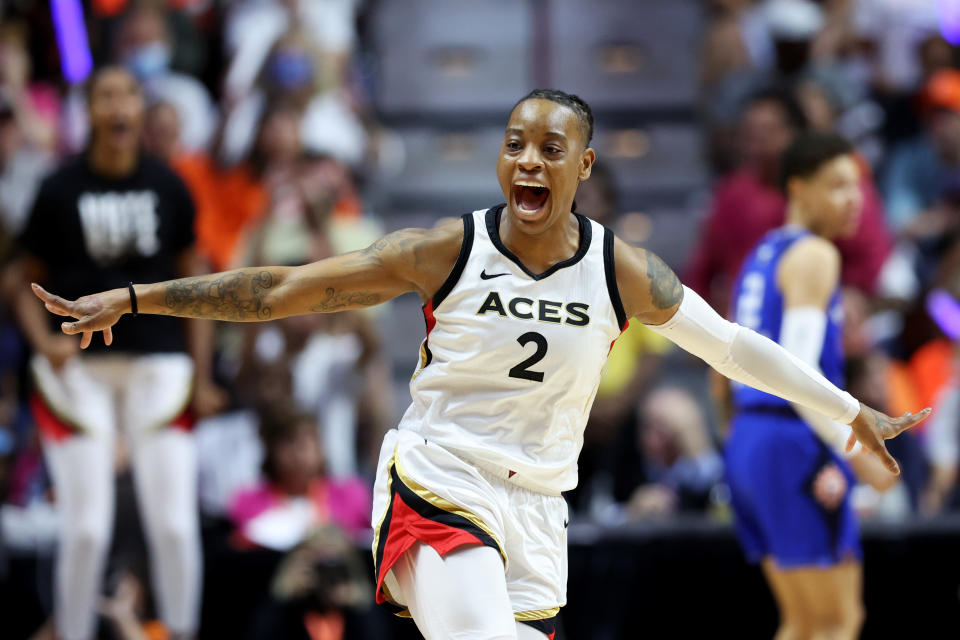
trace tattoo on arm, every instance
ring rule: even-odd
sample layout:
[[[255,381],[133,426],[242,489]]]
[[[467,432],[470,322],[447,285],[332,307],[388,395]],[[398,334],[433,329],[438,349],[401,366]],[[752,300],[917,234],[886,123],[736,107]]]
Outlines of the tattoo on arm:
[[[389,234],[358,253],[358,259],[379,265],[401,256],[407,261],[406,267],[419,268],[423,258],[424,244],[429,235],[427,230],[410,228],[412,229],[403,229]]]
[[[274,286],[273,274],[265,270],[242,270],[217,276],[200,276],[172,281],[165,286],[164,304],[171,314],[231,321],[256,320],[269,320],[273,312],[264,300],[267,291]]]
[[[410,228],[398,230],[385,236],[363,250],[352,253],[347,264],[351,269],[383,268],[408,280],[417,291],[421,291],[418,278],[414,274],[428,270],[430,252],[429,241],[433,234],[432,230]],[[376,305],[390,298],[370,291],[340,291],[332,287],[325,287],[323,291],[326,298],[309,309],[314,312],[329,312],[351,307]]]
[[[371,306],[381,302],[381,296],[377,294],[365,291],[355,292],[345,292],[339,291],[329,286],[325,291],[325,299],[310,308],[311,311],[320,313],[329,312],[360,306]]]
[[[375,305],[392,297],[371,284],[359,285],[359,291],[341,281],[310,275],[299,275],[294,280],[263,268],[249,268],[218,274],[180,279],[163,284],[162,310],[170,315],[231,321],[266,320],[291,313],[318,312],[328,312]],[[404,276],[411,270],[424,270],[430,234],[428,230],[408,229],[392,233],[363,250],[343,256],[337,269],[348,278],[379,269]],[[298,296],[298,304],[288,304],[291,296]],[[370,282],[369,278],[358,277],[357,281]]]
[[[659,310],[669,309],[679,303],[682,299],[682,284],[674,272],[657,256],[651,252],[646,252],[647,268],[647,273],[650,283],[650,291],[653,304]]]

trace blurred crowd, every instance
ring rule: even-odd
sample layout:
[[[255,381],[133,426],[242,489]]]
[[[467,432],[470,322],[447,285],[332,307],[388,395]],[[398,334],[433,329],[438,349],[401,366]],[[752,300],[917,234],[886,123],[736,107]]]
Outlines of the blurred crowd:
[[[189,192],[196,274],[255,264],[296,265],[363,247],[382,234],[381,225],[365,211],[361,195],[365,170],[374,161],[376,128],[370,117],[357,51],[358,3],[354,0],[245,0],[234,2],[97,0],[81,4],[87,21],[77,24],[45,2],[4,3],[0,34],[0,242],[4,300],[0,305],[0,541],[0,587],[7,605],[18,609],[9,637],[27,637],[51,616],[50,557],[60,534],[57,492],[41,444],[59,424],[37,397],[31,358],[39,354],[59,372],[80,354],[78,345],[42,328],[24,331],[24,285],[23,252],[41,255],[36,239],[43,178],[75,155],[88,153],[93,134],[121,145],[125,135],[137,135],[143,151],[169,166]],[[372,477],[381,435],[396,419],[392,375],[377,329],[378,315],[353,312],[252,325],[218,325],[205,346],[212,362],[196,369],[190,408],[177,423],[192,429],[199,497],[205,552],[207,592],[233,595],[208,598],[201,627],[217,637],[367,637],[369,624],[353,610],[367,611],[372,603],[368,571],[359,547],[368,544]],[[99,615],[100,638],[187,637],[197,629],[166,629],[160,621],[148,563],[149,509],[136,508],[148,490],[136,474],[136,434],[119,431],[115,444],[116,514],[112,531],[98,534],[110,547]],[[67,68],[86,57],[101,68],[111,65],[127,70],[144,97],[131,108],[93,108],[89,67],[71,79]],[[51,246],[69,232],[46,225]],[[46,621],[37,637],[52,637],[54,626]]]
[[[686,282],[725,314],[740,263],[761,236],[784,221],[785,199],[778,186],[778,158],[800,130],[836,130],[857,143],[865,204],[858,234],[839,243],[843,259],[848,390],[889,415],[933,405],[935,413],[925,425],[889,444],[904,471],[901,482],[883,494],[864,486],[857,492],[857,506],[864,517],[917,519],[960,507],[960,386],[956,345],[960,340],[960,47],[960,15],[946,20],[931,0],[703,0],[707,28],[702,39],[699,118],[713,180],[699,240],[685,264],[672,264]],[[143,90],[141,148],[173,169],[193,199],[197,270],[210,272],[257,264],[294,265],[364,247],[386,226],[365,207],[365,180],[380,160],[383,130],[376,119],[363,36],[366,14],[377,6],[360,0],[91,0],[86,3],[86,42],[92,61],[128,69]],[[204,544],[205,594],[233,589],[233,600],[205,597],[200,630],[216,629],[217,637],[362,637],[371,588],[362,549],[368,544],[372,477],[382,433],[394,425],[404,401],[379,328],[389,309],[214,327],[209,372],[196,380],[189,420],[195,444]],[[25,282],[18,261],[42,179],[65,159],[84,150],[92,127],[82,78],[67,79],[56,35],[63,30],[46,2],[5,2],[0,26],[0,473],[0,598],[18,605],[22,624],[9,637],[27,637],[51,615],[50,559],[58,538],[57,499],[42,449],[42,412],[36,411],[29,358],[37,352],[58,365],[80,356],[76,342],[48,334],[29,337],[17,318]],[[721,456],[726,423],[724,383],[635,322],[611,352],[587,431],[579,487],[568,496],[576,516],[609,524],[682,515],[730,520]],[[113,459],[117,491],[116,518],[100,612],[102,638],[167,638],[151,597],[128,445],[120,433]],[[601,163],[578,193],[578,210],[627,233],[612,172]],[[107,131],[133,125],[120,121],[101,123]],[[408,338],[411,360],[421,335]]]

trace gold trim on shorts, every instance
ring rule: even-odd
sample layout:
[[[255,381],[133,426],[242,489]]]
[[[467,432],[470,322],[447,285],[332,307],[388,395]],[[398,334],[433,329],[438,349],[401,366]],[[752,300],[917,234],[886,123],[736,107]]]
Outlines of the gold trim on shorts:
[[[514,613],[514,619],[521,622],[541,620],[552,618],[557,616],[560,611],[560,607],[556,607],[548,609],[533,610]]]

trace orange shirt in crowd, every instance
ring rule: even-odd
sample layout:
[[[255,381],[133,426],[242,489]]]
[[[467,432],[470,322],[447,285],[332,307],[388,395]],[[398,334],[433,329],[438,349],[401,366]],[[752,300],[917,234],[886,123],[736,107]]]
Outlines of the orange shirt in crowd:
[[[939,338],[929,342],[916,351],[908,363],[910,373],[917,395],[917,404],[908,410],[914,411],[918,407],[933,407],[936,411],[936,404],[940,394],[953,377],[955,369],[955,349],[952,343],[946,338]]]
[[[196,210],[195,225],[198,248],[201,254],[210,261],[213,270],[220,271],[236,266],[237,254],[246,231],[259,220],[267,206],[267,191],[245,165],[229,168],[219,168],[209,156],[197,154],[177,157],[171,161],[171,165],[184,181],[193,196]]]
[[[928,406],[918,401],[917,385],[911,374],[911,369],[909,364],[893,360],[887,370],[886,383],[887,410],[890,415],[898,416],[908,411],[916,411],[918,407]],[[925,426],[921,423],[920,427]]]

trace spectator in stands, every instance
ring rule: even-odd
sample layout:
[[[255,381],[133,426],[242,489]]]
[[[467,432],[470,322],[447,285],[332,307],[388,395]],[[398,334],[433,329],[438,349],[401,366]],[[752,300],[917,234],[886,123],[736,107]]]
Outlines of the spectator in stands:
[[[2,547],[30,552],[49,547],[55,539],[55,527],[49,526],[56,518],[48,493],[50,482],[44,465],[39,439],[33,430],[22,386],[21,371],[30,354],[23,336],[17,327],[14,306],[17,302],[22,284],[16,261],[16,248],[13,234],[0,218],[0,500],[3,504],[0,517],[0,539]],[[9,134],[3,122],[0,126],[0,149]],[[3,563],[0,559],[0,577]]]
[[[372,594],[367,571],[356,547],[335,527],[326,527],[317,530],[283,559],[272,581],[269,595],[254,612],[246,637],[250,640],[272,640],[277,637],[292,640],[378,640],[384,637],[383,630],[377,628],[377,620],[372,608]]]
[[[247,234],[263,214],[267,206],[267,191],[262,180],[264,170],[271,162],[270,149],[276,144],[270,137],[258,135],[257,144],[248,158],[232,166],[226,166],[220,161],[219,146],[222,137],[217,135],[212,152],[197,151],[189,153],[180,143],[179,115],[170,103],[161,101],[153,104],[147,111],[144,129],[144,146],[146,150],[167,161],[188,186],[196,206],[196,227],[198,251],[215,272],[241,266],[248,257],[242,254],[249,240]]]
[[[56,126],[60,115],[60,99],[55,89],[47,84],[33,81],[31,75],[32,67],[28,49],[28,32],[26,26],[17,22],[10,21],[0,23],[0,89],[13,110],[25,145],[38,152],[53,152],[57,142]]]
[[[225,81],[228,101],[232,101],[248,93],[253,87],[257,75],[277,41],[297,25],[303,25],[303,32],[318,55],[317,61],[322,72],[321,89],[325,90],[343,85],[356,38],[355,22],[358,0],[240,0],[231,4],[227,12],[224,28],[227,53],[230,62]]]
[[[879,105],[867,99],[863,93],[855,90],[841,90],[837,85],[838,78],[823,74],[808,74],[801,78],[794,87],[795,97],[803,112],[811,130],[826,132],[837,132],[853,142],[858,151],[866,162],[864,168],[875,165],[881,160],[884,149],[880,135],[880,128],[884,121],[884,114]]]
[[[916,65],[915,60],[919,60],[920,76],[912,79],[903,87],[892,92],[889,86],[878,86],[875,93],[886,113],[884,134],[889,144],[893,146],[920,136],[923,131],[923,119],[917,108],[923,107],[923,90],[933,76],[939,72],[955,68],[958,61],[957,49],[946,40],[938,31],[930,30],[928,36],[921,41],[916,52],[907,49],[897,56],[905,59],[906,65]]]
[[[369,511],[372,499],[369,488],[355,478],[332,478],[327,475],[315,417],[291,410],[287,405],[261,410],[259,429],[265,452],[263,467],[263,480],[258,486],[241,491],[232,501],[230,517],[240,537],[248,543],[281,551],[289,551],[308,538],[313,530],[332,523],[356,539],[369,529]]]
[[[860,488],[854,496],[854,502],[857,507],[869,507],[867,511],[875,511],[886,517],[902,517],[915,510],[919,503],[921,492],[926,482],[926,465],[918,434],[913,433],[891,448],[901,468],[900,479],[892,477],[877,466],[872,458],[869,465],[862,461],[866,454],[862,453],[849,459]],[[880,349],[874,347],[867,351],[848,358],[846,365],[848,387],[866,402],[872,400],[889,411],[905,413],[904,403],[916,401],[902,364],[892,359]],[[864,496],[870,496],[870,500],[863,500]]]
[[[846,110],[864,98],[868,87],[854,65],[850,65],[843,54],[849,48],[850,30],[845,2],[822,3],[811,0],[715,0],[702,57],[703,84],[706,91],[704,106],[710,125],[711,141],[711,157],[717,169],[724,172],[730,168],[737,132],[735,124],[741,104],[753,93],[772,83],[783,82],[793,83],[810,77],[827,84]]]
[[[168,102],[155,102],[147,107],[144,118],[143,141],[144,150],[171,165],[176,158],[183,152],[180,141],[180,124],[179,115],[174,105]]]
[[[187,184],[196,205],[197,250],[216,272],[240,266],[251,256],[242,255],[249,239],[246,234],[266,210],[267,192],[261,180],[264,169],[270,162],[269,149],[276,144],[269,136],[258,136],[258,143],[249,158],[232,166],[223,166],[218,159],[219,136],[211,153],[201,151],[189,152],[180,143],[179,115],[171,103],[161,101],[155,103],[147,110],[144,125],[144,149],[167,162]]]
[[[15,275],[9,267],[13,249],[13,236],[1,222],[0,225],[0,497],[9,498],[9,473],[15,449],[22,413],[20,405],[19,382],[18,371],[23,359],[25,349],[13,319],[9,302],[16,299],[15,291],[19,283]],[[0,537],[5,538],[4,532],[0,530]]]
[[[378,441],[395,422],[392,387],[389,365],[385,360],[378,331],[366,313],[348,313],[341,317],[319,316],[304,322],[285,323],[285,341],[292,356],[289,362],[292,376],[292,391],[297,407],[316,416],[322,425],[321,438],[327,457],[329,473],[337,477],[350,477],[363,471],[373,473],[379,452]]]
[[[752,68],[760,54],[757,50],[754,25],[756,12],[751,7],[757,3],[753,0],[711,0],[708,4],[709,17],[704,48],[701,58],[701,81],[704,87],[709,90],[735,73]]]
[[[942,233],[952,216],[944,200],[956,200],[960,175],[960,71],[951,69],[937,72],[926,84],[921,96],[925,103],[924,120],[925,130],[923,134],[896,147],[888,159],[883,182],[883,187],[890,224],[896,230],[914,237],[927,237]]]
[[[273,372],[274,384],[283,376],[289,380],[289,390],[285,397],[281,389],[268,390],[274,398],[288,398],[298,410],[315,416],[314,422],[321,425],[320,437],[327,455],[327,470],[336,477],[349,477],[374,466],[379,448],[377,440],[394,422],[394,410],[388,366],[381,351],[380,339],[370,319],[364,313],[346,312],[335,318],[318,315],[284,319],[251,334],[246,356],[238,377],[238,385],[249,398],[254,393],[263,394],[262,379],[265,368]]]
[[[26,47],[26,32],[21,24],[6,22],[0,24],[0,224],[6,231],[8,237],[17,235],[21,231],[41,178],[51,167],[51,155],[56,139],[56,122],[59,111],[59,101],[53,89],[42,84],[30,82],[30,61]]]
[[[643,402],[635,429],[635,449],[639,454],[639,464],[631,465],[634,471],[632,487],[625,505],[627,515],[630,519],[667,515],[682,511],[704,511],[709,504],[710,491],[723,479],[723,461],[710,438],[704,413],[698,401],[687,390],[677,387],[661,387],[652,392]]]
[[[302,25],[291,29],[278,38],[257,72],[257,83],[252,91],[240,98],[228,113],[225,134],[225,151],[228,162],[243,156],[252,144],[257,125],[270,104],[285,103],[300,111],[297,130],[302,147],[307,153],[330,156],[350,166],[357,166],[365,159],[367,139],[366,133],[353,108],[353,101],[345,88],[337,86],[326,88],[322,85],[323,71],[316,47]]]
[[[847,360],[848,380],[857,380],[866,395],[877,399],[893,413],[899,415],[925,400],[927,406],[933,406],[933,399],[928,395],[919,395],[917,382],[910,366],[889,356],[884,350],[893,340],[885,333],[878,332],[876,318],[872,316],[876,302],[856,288],[846,288],[843,292],[843,312],[844,316],[843,339],[843,352]],[[858,375],[852,375],[856,368]]]
[[[32,148],[24,138],[24,130],[17,116],[15,108],[5,92],[0,91],[0,224],[9,237],[19,234],[26,220],[29,208],[33,200],[41,179],[51,167],[52,159],[49,152]]]
[[[245,260],[252,264],[273,263],[300,264],[335,253],[341,253],[367,246],[381,229],[363,217],[362,205],[351,172],[334,158],[306,153],[297,132],[301,113],[296,106],[282,101],[266,112],[256,143],[254,161],[262,173],[264,186],[268,193],[269,203],[259,225],[249,236],[250,244]]]
[[[859,39],[867,44],[871,53],[869,64],[871,83],[876,90],[885,93],[910,93],[918,86],[923,71],[918,57],[913,55],[925,39],[938,31],[938,12],[936,3],[925,0],[858,0],[850,4],[852,26]]]
[[[230,514],[239,543],[286,554],[278,566],[269,596],[254,613],[248,638],[320,638],[334,640],[368,637],[364,613],[371,605],[371,589],[355,545],[369,529],[369,513],[372,497],[370,488],[356,478],[332,478],[327,473],[314,417],[289,410],[294,400],[289,397],[284,403],[261,410],[259,429],[265,451],[263,466],[264,479],[259,486],[241,491],[233,498]]]
[[[133,573],[125,572],[118,578],[114,593],[101,598],[97,609],[109,624],[116,640],[152,640],[169,637],[169,633],[158,620],[145,620],[144,614],[145,604],[145,590],[139,579]]]
[[[958,471],[960,471],[960,381],[958,361],[960,353],[960,276],[956,272],[944,288],[935,289],[927,298],[927,311],[952,343],[952,360],[949,380],[942,388],[936,399],[934,412],[925,432],[925,451],[931,467],[929,482],[924,493],[921,506],[925,513],[934,514],[946,509],[957,509],[960,505],[960,494],[957,490]]]
[[[279,263],[284,264],[302,264],[332,253],[326,233],[326,219],[332,204],[332,185],[323,184],[308,195],[303,188],[302,181],[303,172],[309,161],[305,156],[299,134],[301,111],[293,105],[282,102],[266,113],[256,143],[262,160],[264,183],[269,195],[266,213],[261,219],[259,227],[252,233],[246,261],[251,264]]]
[[[687,269],[685,281],[724,313],[728,310],[730,292],[736,275],[745,257],[763,234],[781,224],[785,216],[785,200],[777,185],[780,156],[796,134],[808,126],[801,109],[790,95],[778,90],[767,90],[754,95],[746,104],[741,118],[742,164],[738,170],[721,180],[715,188],[712,207]],[[869,174],[863,173],[864,208],[857,232],[851,237],[836,242],[843,258],[843,282],[872,292],[890,245],[884,224],[882,206]]]
[[[119,28],[115,45],[115,59],[130,70],[143,84],[145,94],[149,100],[168,102],[176,107],[180,123],[180,141],[185,150],[194,151],[207,148],[216,127],[216,114],[209,92],[196,78],[171,70],[170,66],[173,55],[170,32],[162,9],[144,3],[134,8],[125,16]]]
[[[954,383],[946,394],[942,396],[936,408],[936,412],[928,429],[925,452],[930,465],[930,477],[922,498],[921,507],[922,512],[928,515],[934,515],[944,511],[956,511],[960,506],[960,497],[957,490],[958,468],[960,464],[957,441],[960,436],[955,428],[960,418],[960,392]]]

